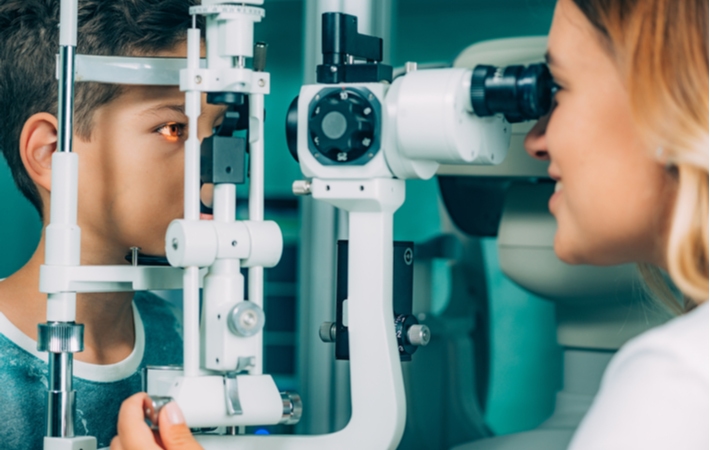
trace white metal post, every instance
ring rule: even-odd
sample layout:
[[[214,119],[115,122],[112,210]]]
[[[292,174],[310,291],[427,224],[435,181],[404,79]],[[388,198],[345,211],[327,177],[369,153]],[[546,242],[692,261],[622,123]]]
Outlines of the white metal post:
[[[78,155],[72,153],[74,94],[74,68],[78,22],[78,0],[61,0],[60,10],[58,89],[58,135],[57,150],[52,157],[52,193],[50,203],[50,223],[45,231],[46,235],[45,266],[78,266],[80,262],[80,248],[81,234],[77,222],[78,186]],[[73,353],[83,350],[83,325],[75,324],[76,310],[76,292],[48,293],[47,310],[47,323],[38,325],[37,350],[48,352],[48,369],[45,449],[68,448],[77,443],[88,450],[96,449],[96,440],[91,437],[75,437],[74,423],[76,406],[73,385]]]
[[[249,221],[264,221],[264,157],[264,104],[265,100],[263,94],[251,94],[250,99],[250,128],[249,132],[250,148],[249,166],[250,170],[249,197]],[[260,308],[264,309],[264,267],[250,267],[248,273],[248,300],[254,303]],[[252,374],[263,374],[263,330],[261,330],[256,337],[259,341],[256,350],[254,367],[250,370]]]
[[[200,169],[200,142],[197,135],[198,125],[198,119],[201,109],[201,93],[196,90],[186,92],[186,114],[189,120],[189,135],[185,145],[184,217],[187,221],[199,221]],[[184,360],[184,374],[188,377],[198,376],[200,369],[199,279],[199,268],[195,266],[185,268],[183,283],[183,298]],[[201,36],[199,29],[193,28],[188,31],[188,69],[199,69]]]
[[[343,422],[342,418],[349,409],[349,405],[337,399],[350,399],[348,377],[338,370],[333,359],[333,348],[319,340],[317,330],[324,321],[332,321],[335,317],[336,240],[340,238],[348,238],[335,231],[341,229],[347,230],[347,223],[339,227],[338,222],[348,216],[336,212],[333,206],[307,196],[300,199],[301,244],[299,248],[299,284],[297,365],[299,392],[307,405],[297,429],[298,433],[317,434],[334,431]],[[391,54],[392,18],[393,0],[306,0],[304,7],[304,61],[303,84],[312,84],[316,82],[316,66],[322,62],[321,20],[323,12],[342,12],[358,16],[359,33],[374,35],[383,38],[385,59]]]
[[[404,202],[404,180],[376,178],[369,180],[312,180],[312,190],[314,198],[347,210],[350,214],[350,241],[348,279],[348,302],[345,308],[350,337],[350,350],[352,393],[352,416],[346,427],[338,432],[313,436],[273,436],[263,437],[250,435],[234,437],[220,436],[198,436],[198,441],[207,450],[224,449],[231,445],[244,449],[279,450],[283,449],[298,450],[328,449],[335,448],[346,450],[373,449],[395,449],[404,431],[406,409],[402,373],[392,317],[393,251],[393,214]]]

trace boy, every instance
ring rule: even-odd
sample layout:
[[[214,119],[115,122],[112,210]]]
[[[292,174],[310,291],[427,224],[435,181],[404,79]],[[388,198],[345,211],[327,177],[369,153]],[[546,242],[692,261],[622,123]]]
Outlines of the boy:
[[[74,150],[79,156],[78,224],[81,228],[81,264],[102,265],[126,264],[124,257],[134,245],[151,255],[164,255],[164,234],[170,221],[183,215],[183,144],[188,132],[197,132],[200,138],[210,134],[221,118],[222,108],[204,104],[197,131],[187,130],[183,95],[177,87],[122,86],[92,83],[76,83]],[[78,294],[76,320],[85,325],[85,350],[75,355],[76,435],[96,435],[99,448],[108,446],[115,433],[120,402],[141,389],[140,370],[147,365],[181,364],[182,360],[181,324],[167,303],[148,293]],[[45,227],[48,223],[51,191],[51,156],[57,144],[57,83],[55,77],[55,56],[58,50],[59,0],[0,0],[0,109],[4,117],[0,130],[0,146],[19,189],[36,206]],[[0,409],[0,447],[26,450],[40,448],[45,434],[47,355],[36,351],[37,324],[46,322],[46,295],[39,293],[39,267],[44,261],[44,236],[29,262],[17,272],[0,283]],[[192,21],[187,10],[196,0],[133,0],[127,1],[79,0],[78,54],[185,57],[186,31]]]

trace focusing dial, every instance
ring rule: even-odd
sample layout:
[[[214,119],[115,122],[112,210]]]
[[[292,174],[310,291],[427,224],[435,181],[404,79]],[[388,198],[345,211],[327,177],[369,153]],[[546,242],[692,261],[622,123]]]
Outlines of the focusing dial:
[[[322,165],[363,165],[370,161],[380,149],[380,103],[370,91],[364,88],[340,87],[324,89],[315,96],[310,105],[308,126],[310,151]]]

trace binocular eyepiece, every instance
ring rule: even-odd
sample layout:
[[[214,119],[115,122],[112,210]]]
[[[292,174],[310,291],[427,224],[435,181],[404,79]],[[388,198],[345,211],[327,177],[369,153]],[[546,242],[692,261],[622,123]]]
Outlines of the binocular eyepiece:
[[[535,120],[547,114],[550,110],[555,89],[552,77],[546,64],[540,63],[527,66],[515,65],[504,67],[497,67],[486,65],[479,65],[474,68],[471,81],[470,93],[472,106],[476,115],[482,117],[502,113],[508,122],[513,123],[529,120]]]

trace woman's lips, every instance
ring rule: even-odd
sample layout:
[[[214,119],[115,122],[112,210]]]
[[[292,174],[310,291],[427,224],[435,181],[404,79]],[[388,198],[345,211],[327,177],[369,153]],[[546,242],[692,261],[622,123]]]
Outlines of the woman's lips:
[[[555,185],[554,193],[549,200],[548,204],[548,208],[550,212],[554,214],[554,209],[557,202],[558,204],[560,198],[562,194],[563,187],[563,183],[561,181],[557,181]]]
[[[211,214],[207,214],[201,213],[200,216],[200,220],[213,220],[213,215]]]

